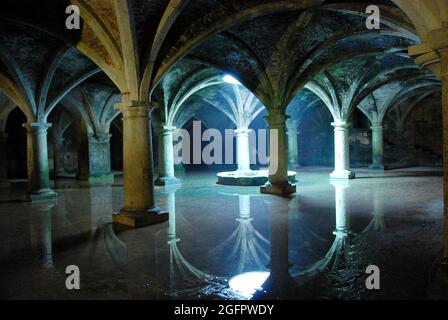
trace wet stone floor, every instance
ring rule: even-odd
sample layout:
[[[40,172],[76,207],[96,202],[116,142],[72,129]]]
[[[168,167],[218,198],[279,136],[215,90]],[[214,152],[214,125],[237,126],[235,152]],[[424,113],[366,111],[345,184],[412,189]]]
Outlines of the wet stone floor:
[[[429,273],[442,248],[442,181],[440,169],[414,168],[390,171],[382,176],[372,176],[360,169],[355,180],[330,184],[329,169],[315,168],[298,171],[298,193],[288,198],[260,194],[258,187],[230,187],[216,185],[216,175],[210,172],[189,174],[182,177],[183,184],[178,187],[156,188],[157,204],[169,212],[170,222],[130,231],[112,225],[111,215],[121,208],[123,202],[121,181],[110,187],[80,187],[75,180],[56,181],[54,187],[60,196],[57,201],[33,204],[17,203],[24,184],[16,183],[11,190],[0,190],[0,299],[255,299],[272,298],[295,299],[421,299],[427,297]],[[381,273],[381,290],[367,290],[365,269],[370,265],[379,266]],[[80,270],[80,290],[66,290],[66,267],[75,264]]]

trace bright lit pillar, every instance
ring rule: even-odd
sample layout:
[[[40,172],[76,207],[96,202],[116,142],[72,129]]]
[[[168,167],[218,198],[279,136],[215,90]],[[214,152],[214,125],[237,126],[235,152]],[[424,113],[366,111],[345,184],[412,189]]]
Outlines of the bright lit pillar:
[[[371,127],[372,133],[372,164],[369,168],[369,170],[377,172],[384,172],[384,165],[383,161],[384,157],[383,132],[383,127],[381,123],[374,123]]]
[[[7,174],[7,142],[8,134],[3,132],[0,132],[0,188],[8,188],[10,185]]]
[[[268,121],[269,129],[269,180],[265,185],[261,187],[261,193],[268,194],[273,194],[281,196],[287,196],[296,192],[296,186],[291,184],[288,179],[288,161],[287,152],[286,129],[286,123],[287,117],[283,111],[276,109],[269,111],[269,115],[264,118]]]
[[[238,129],[234,130],[235,135],[236,134],[237,156],[238,171],[250,171],[250,150],[249,135],[252,130],[244,128],[242,129]]]
[[[298,165],[298,130],[295,122],[293,122],[290,126],[289,124],[287,128],[288,144],[288,161],[290,166],[295,169]]]
[[[181,182],[175,176],[174,164],[173,143],[173,131],[177,128],[172,126],[163,126],[159,133],[159,150],[158,154],[159,166],[159,176],[155,182],[155,184],[159,186],[163,186],[179,184]]]
[[[153,108],[150,103],[138,101],[118,103],[115,108],[120,110],[123,115],[123,153],[124,207],[119,213],[113,215],[113,221],[119,224],[123,224],[134,228],[163,222],[168,220],[168,213],[155,206],[153,179],[152,153],[150,140],[151,138],[149,129],[150,117]]]
[[[331,175],[331,179],[353,179],[355,176],[354,172],[350,171],[349,164],[349,129],[350,125],[345,121],[333,122],[332,125],[334,128],[334,140],[335,162],[335,169]]]
[[[24,196],[23,200],[28,202],[33,201],[45,200],[57,197],[57,195],[50,187],[48,160],[47,135],[47,130],[52,125],[44,122],[31,122],[23,125],[27,131],[27,157],[28,179],[28,191]]]

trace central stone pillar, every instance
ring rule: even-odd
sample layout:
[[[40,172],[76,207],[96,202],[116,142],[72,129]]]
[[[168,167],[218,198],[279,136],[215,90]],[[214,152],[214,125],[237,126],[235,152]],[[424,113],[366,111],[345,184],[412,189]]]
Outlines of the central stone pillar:
[[[235,135],[236,134],[237,156],[238,171],[250,171],[250,150],[249,135],[252,130],[244,128],[242,129],[238,129],[234,130]]]
[[[379,172],[384,172],[384,165],[383,161],[384,157],[383,134],[383,127],[381,123],[374,123],[371,128],[372,132],[372,164],[369,168],[370,171]]]
[[[270,153],[269,162],[269,180],[265,185],[261,187],[261,193],[266,194],[273,194],[281,196],[288,196],[296,192],[296,186],[291,184],[288,180],[288,163],[287,152],[286,129],[286,123],[287,117],[283,111],[275,110],[271,110],[265,118],[267,120],[269,127],[269,155]]]
[[[7,161],[8,147],[7,142],[8,134],[6,133],[0,132],[0,188],[9,188],[10,184],[8,180],[7,171]]]
[[[354,172],[350,171],[349,158],[349,129],[350,125],[345,122],[335,122],[331,124],[334,128],[334,139],[335,161],[335,169],[331,175],[331,179],[353,179],[355,176]]]
[[[179,179],[175,177],[174,165],[173,144],[173,131],[177,128],[170,126],[164,126],[159,132],[159,152],[158,156],[159,162],[159,176],[155,182],[156,185],[161,186],[175,185],[180,183]]]
[[[298,132],[297,128],[292,126],[288,126],[287,130],[288,142],[288,161],[290,166],[295,169],[298,165]]]
[[[51,199],[57,197],[57,194],[50,188],[50,184],[48,162],[47,131],[51,124],[40,122],[32,122],[23,125],[27,131],[27,157],[28,179],[28,192],[24,195],[23,200],[29,202]]]
[[[55,178],[63,176],[65,174],[64,163],[64,156],[65,152],[64,143],[65,139],[62,137],[54,137],[53,141],[54,155],[54,168],[53,177]]]
[[[118,104],[115,108],[120,110],[123,115],[123,151],[124,157],[123,161],[124,199],[124,208],[117,214],[113,215],[113,222],[133,227],[140,227],[153,224],[161,223],[168,220],[168,212],[164,212],[159,208],[155,206],[153,179],[153,167],[151,162],[150,137],[149,131],[150,115],[153,109],[148,102],[144,102],[135,101],[131,103],[126,102]]]
[[[78,180],[88,182],[89,185],[110,185],[114,183],[114,176],[111,171],[110,142],[111,135],[108,133],[98,133],[96,134],[88,134],[84,142],[80,144],[78,156],[79,164],[79,169]]]

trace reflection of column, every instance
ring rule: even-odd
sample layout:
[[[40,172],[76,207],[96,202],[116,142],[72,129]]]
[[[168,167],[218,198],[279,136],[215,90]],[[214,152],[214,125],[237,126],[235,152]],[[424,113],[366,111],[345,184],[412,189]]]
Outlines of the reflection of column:
[[[334,128],[334,133],[335,165],[335,171],[331,174],[331,178],[338,179],[353,179],[356,175],[350,171],[349,154],[349,124],[345,122],[336,122],[331,124]]]
[[[383,137],[383,127],[381,123],[374,123],[371,128],[372,132],[372,164],[369,168],[369,170],[380,172],[384,171],[384,167],[383,160],[384,156]]]
[[[169,214],[169,222],[168,235],[170,239],[175,238],[176,236],[176,199],[175,194],[177,190],[176,188],[169,188],[165,191],[167,191],[167,207]]]
[[[173,143],[173,131],[177,128],[169,126],[164,126],[159,133],[159,150],[158,154],[159,164],[159,176],[155,182],[156,185],[160,186],[164,186],[176,184],[179,184],[180,181],[175,177],[174,166]]]
[[[134,227],[141,227],[147,225],[164,222],[168,219],[168,214],[155,206],[153,181],[152,152],[150,149],[149,117],[152,110],[150,106],[144,102],[134,102],[133,104],[127,103],[118,104],[117,107],[123,114],[123,129],[124,179],[124,207],[119,214],[113,214],[114,222]]]
[[[238,195],[239,201],[239,213],[240,219],[249,219],[251,214],[251,209],[250,200],[251,196],[249,195]]]
[[[240,129],[234,130],[236,137],[237,153],[237,157],[238,171],[250,171],[250,152],[249,135],[251,131],[250,129],[244,129]]]
[[[288,143],[288,161],[290,166],[295,169],[298,165],[298,130],[296,126],[292,125],[291,125],[287,127]],[[292,123],[295,124],[295,122]]]
[[[363,232],[367,232],[371,231],[376,232],[381,232],[385,230],[384,214],[383,197],[384,195],[378,186],[373,185],[372,192],[372,219],[368,226],[364,230]]]
[[[347,200],[346,189],[350,186],[346,183],[332,182],[335,189],[335,213],[336,221],[335,232],[349,233],[349,217],[347,213]]]
[[[110,219],[110,213],[114,211],[112,206],[113,202],[113,195],[111,186],[101,186],[97,187],[88,189],[89,200],[90,210],[90,216],[91,230],[94,231],[100,228],[104,221],[108,218]]]
[[[265,185],[261,187],[261,193],[278,195],[283,196],[287,196],[296,192],[296,186],[291,184],[288,180],[288,163],[286,137],[286,121],[287,117],[283,111],[275,110],[271,110],[266,118],[269,125],[269,147],[270,153],[269,162],[269,180]]]
[[[289,261],[288,254],[288,224],[289,214],[285,212],[278,212],[278,207],[272,206],[270,212],[271,245],[271,251],[270,274],[268,278],[262,286],[263,292],[256,293],[254,297],[256,299],[276,299],[284,297],[294,297],[298,289],[297,285],[291,276],[289,270],[292,265]]]
[[[8,155],[7,148],[7,142],[8,134],[6,133],[0,132],[0,188],[8,188],[10,185],[7,174],[7,153]]]
[[[87,181],[89,185],[110,185],[114,183],[114,176],[111,172],[110,141],[111,135],[107,133],[98,133],[96,134],[88,134],[87,139],[83,139],[84,143],[81,143],[78,157],[80,165],[79,166],[80,171],[77,178],[81,181]]]
[[[33,122],[23,125],[27,130],[27,155],[28,177],[28,192],[24,197],[24,201],[33,201],[54,198],[58,195],[54,191],[50,189],[49,171],[48,164],[47,133],[47,129],[52,125],[44,122]]]
[[[33,206],[32,225],[31,229],[33,246],[36,251],[41,264],[45,268],[52,268],[54,265],[53,261],[52,238],[52,209],[57,203],[52,203],[50,204]]]
[[[53,142],[53,147],[54,151],[53,155],[54,161],[54,170],[53,174],[54,178],[60,177],[61,176],[65,173],[64,164],[64,154],[65,156],[64,143],[65,139],[62,137],[54,137]]]

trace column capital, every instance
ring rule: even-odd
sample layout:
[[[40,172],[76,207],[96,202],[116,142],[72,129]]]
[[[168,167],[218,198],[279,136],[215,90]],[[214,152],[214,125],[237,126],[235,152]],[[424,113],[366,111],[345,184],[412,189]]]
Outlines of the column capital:
[[[53,136],[53,141],[56,142],[63,143],[66,139],[64,137],[60,136]]]
[[[432,49],[439,52],[441,51],[448,50],[448,27],[445,23],[442,27],[442,28],[430,31],[427,36],[428,42],[428,43]]]
[[[348,130],[351,126],[351,124],[345,121],[334,121],[336,122],[332,122],[331,125],[332,126],[336,129],[343,130]]]
[[[97,133],[95,134],[89,134],[88,137],[89,142],[98,143],[107,143],[109,142],[111,137],[112,137],[112,134],[106,133]]]
[[[155,102],[147,101],[122,101],[122,102],[115,104],[114,107],[115,110],[119,110],[123,113],[123,118],[132,118],[149,117],[153,111],[160,106]]]
[[[378,131],[383,130],[383,124],[381,123],[375,123],[377,122],[371,124],[373,125],[369,128],[373,131]]]
[[[247,135],[251,133],[252,131],[251,129],[245,128],[237,128],[239,129],[235,129],[234,132],[237,135]]]
[[[163,125],[161,129],[161,132],[166,133],[164,132],[168,133],[172,133],[174,130],[178,129],[174,126]]]
[[[27,129],[27,132],[31,133],[36,132],[43,130],[49,130],[47,129],[53,126],[51,125],[53,124],[44,122],[37,121],[35,122],[30,122],[23,124],[23,127]]]

